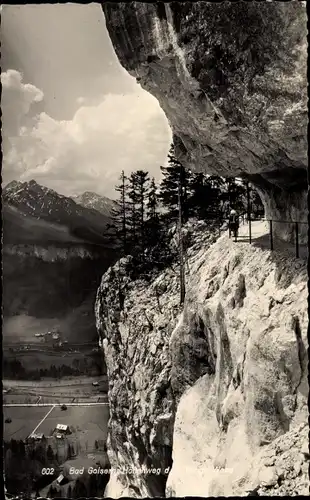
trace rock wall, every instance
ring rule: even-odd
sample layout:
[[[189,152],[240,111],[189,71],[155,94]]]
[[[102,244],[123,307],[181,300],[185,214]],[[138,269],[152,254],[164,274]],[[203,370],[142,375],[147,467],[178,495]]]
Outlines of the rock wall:
[[[307,21],[305,2],[177,2],[167,3],[159,2],[151,4],[134,2],[112,3],[106,2],[102,4],[110,37],[122,65],[135,77],[142,87],[157,98],[173,129],[177,155],[184,165],[192,169],[223,176],[242,176],[249,179],[259,188],[268,218],[287,220],[307,220],[305,211],[307,182]],[[290,239],[290,232],[283,224],[274,227],[282,238]]]
[[[109,379],[110,416],[108,450],[111,465],[118,473],[112,475],[105,494],[115,499],[121,496],[246,495],[250,491],[282,494],[287,491],[303,494],[307,485],[307,430],[305,426],[307,419],[307,272],[305,263],[282,253],[271,252],[243,243],[234,244],[225,234],[216,241],[202,224],[193,228],[193,239],[188,255],[185,308],[179,307],[178,269],[168,269],[149,282],[142,281],[130,282],[126,270],[126,258],[109,270],[103,277],[96,299],[96,324],[105,354]],[[154,468],[156,472],[148,473],[145,468]]]

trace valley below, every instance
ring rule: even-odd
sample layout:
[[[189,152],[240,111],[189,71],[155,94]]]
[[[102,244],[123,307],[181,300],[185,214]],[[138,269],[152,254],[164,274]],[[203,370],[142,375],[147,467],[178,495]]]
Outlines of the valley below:
[[[87,474],[78,478],[68,474],[62,485],[59,479],[69,460],[79,469],[87,459],[94,467],[99,458],[104,465],[107,461],[106,450],[107,425],[109,413],[107,398],[108,384],[103,351],[99,348],[94,313],[96,292],[102,275],[116,256],[103,237],[108,214],[104,216],[92,208],[88,209],[32,181],[28,183],[12,183],[4,190],[3,279],[3,395],[6,488],[8,494],[49,496],[54,490],[63,495],[78,495],[93,488],[104,490],[106,478],[91,478]]]

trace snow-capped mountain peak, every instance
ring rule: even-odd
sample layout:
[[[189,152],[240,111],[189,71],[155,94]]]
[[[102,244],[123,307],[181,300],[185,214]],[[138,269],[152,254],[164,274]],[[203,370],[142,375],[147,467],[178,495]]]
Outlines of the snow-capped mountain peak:
[[[76,235],[80,238],[95,241],[101,241],[104,235],[106,226],[108,222],[108,217],[103,213],[89,207],[85,207],[68,197],[59,194],[52,189],[42,186],[32,179],[28,182],[13,181],[3,188],[2,197],[3,203],[12,207],[18,210],[20,214],[37,219],[45,220],[54,224],[59,224],[68,228]]]
[[[80,205],[84,206],[84,207],[96,210],[106,216],[110,216],[112,209],[116,202],[106,197],[90,191],[87,191],[80,195],[72,196],[73,200]]]

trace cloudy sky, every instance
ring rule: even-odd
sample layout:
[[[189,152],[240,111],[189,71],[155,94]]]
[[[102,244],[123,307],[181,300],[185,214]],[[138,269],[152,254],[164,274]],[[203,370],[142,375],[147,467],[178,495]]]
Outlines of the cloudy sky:
[[[88,190],[114,197],[114,187],[122,169],[127,173],[139,169],[147,170],[159,180],[160,174],[160,165],[164,164],[171,139],[171,132],[164,114],[154,98],[143,90],[118,62],[108,35],[102,10],[98,4],[79,5],[75,4],[4,6],[2,10],[1,42],[2,47],[2,94],[3,182],[7,183],[13,179],[25,181],[33,179],[66,195],[78,194]]]

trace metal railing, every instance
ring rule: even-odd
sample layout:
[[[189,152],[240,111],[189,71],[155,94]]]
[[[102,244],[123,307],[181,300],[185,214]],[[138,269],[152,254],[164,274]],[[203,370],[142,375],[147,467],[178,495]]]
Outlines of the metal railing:
[[[254,219],[248,218],[247,222],[249,226],[249,243],[252,243],[252,222],[256,222],[258,221],[263,222],[267,222],[269,226],[269,238],[270,250],[274,251],[275,247],[275,224],[286,224],[286,231],[291,237],[287,244],[294,244],[295,248],[295,254],[296,258],[300,258],[300,252],[301,242],[300,244],[301,228],[303,226],[308,226],[308,222],[302,221],[301,220],[295,221],[282,220],[270,219],[262,218],[264,219]]]

